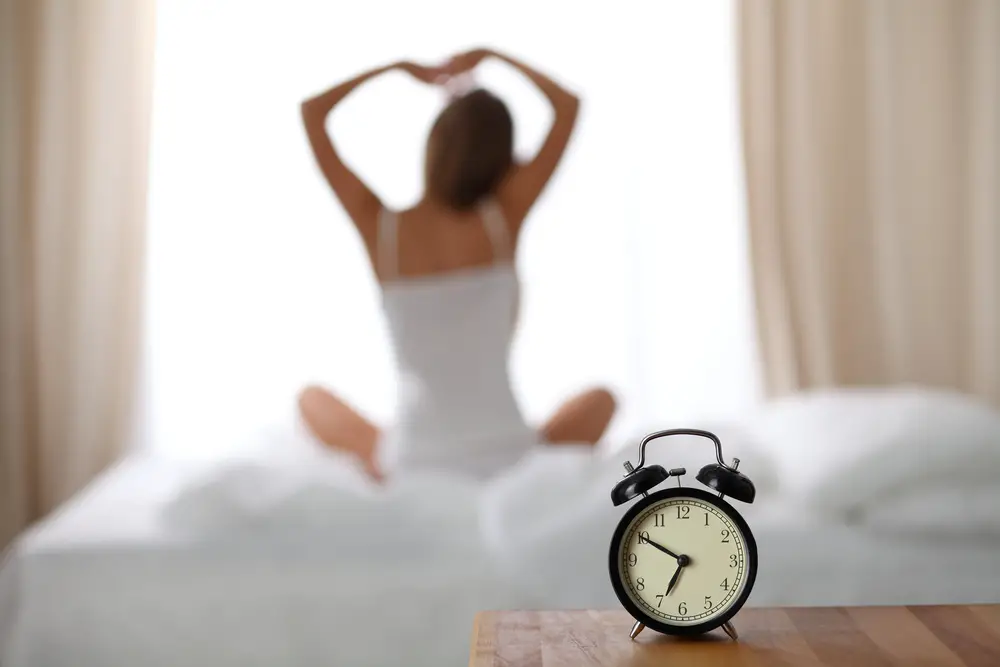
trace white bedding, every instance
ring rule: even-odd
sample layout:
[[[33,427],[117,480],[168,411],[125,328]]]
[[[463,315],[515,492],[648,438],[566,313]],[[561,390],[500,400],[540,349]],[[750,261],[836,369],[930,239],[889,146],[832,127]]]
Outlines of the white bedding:
[[[0,572],[2,667],[190,666],[465,665],[473,613],[481,609],[617,607],[606,571],[606,546],[622,508],[611,507],[609,494],[623,458],[635,458],[631,449],[594,466],[569,449],[559,458],[549,457],[526,472],[481,487],[445,476],[416,476],[379,495],[342,466],[285,462],[267,469],[253,461],[229,467],[227,484],[205,484],[197,494],[180,494],[180,490],[218,476],[208,464],[189,465],[137,458],[119,465],[58,513],[23,536]],[[763,493],[755,506],[739,505],[757,537],[761,565],[750,605],[894,604],[1000,602],[1000,535],[890,536],[799,513],[776,491]],[[706,463],[712,456],[708,447],[698,458]]]
[[[905,495],[924,497],[932,489],[950,492],[957,488],[995,487],[1000,479],[1000,413],[982,402],[954,392],[908,387],[866,388],[804,393],[771,402],[741,424],[741,431],[760,445],[776,467],[784,496],[823,514],[864,513],[889,498]],[[951,519],[963,523],[962,515]]]

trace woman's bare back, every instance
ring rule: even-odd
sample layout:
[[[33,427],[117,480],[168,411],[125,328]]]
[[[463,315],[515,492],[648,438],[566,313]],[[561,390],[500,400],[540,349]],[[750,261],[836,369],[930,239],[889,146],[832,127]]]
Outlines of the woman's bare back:
[[[400,280],[425,277],[442,277],[452,273],[490,267],[496,260],[496,241],[490,236],[488,222],[484,218],[490,214],[484,205],[468,211],[456,211],[425,200],[407,210],[391,213],[396,219],[395,271],[391,277],[383,274],[384,249],[378,244],[368,252],[373,268],[380,281],[390,278]],[[490,201],[489,205],[498,207],[505,228],[504,233],[511,244],[510,253],[514,254],[521,221],[511,224],[510,216],[501,203]]]

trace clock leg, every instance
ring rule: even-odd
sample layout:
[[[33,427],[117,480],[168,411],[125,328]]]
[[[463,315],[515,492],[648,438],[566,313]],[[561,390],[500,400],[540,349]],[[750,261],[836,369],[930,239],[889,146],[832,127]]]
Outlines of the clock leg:
[[[631,630],[629,634],[631,640],[635,640],[638,635],[645,627],[640,621],[636,621]]]
[[[728,636],[734,641],[738,641],[738,634],[735,628],[732,623],[727,621],[722,627]]]

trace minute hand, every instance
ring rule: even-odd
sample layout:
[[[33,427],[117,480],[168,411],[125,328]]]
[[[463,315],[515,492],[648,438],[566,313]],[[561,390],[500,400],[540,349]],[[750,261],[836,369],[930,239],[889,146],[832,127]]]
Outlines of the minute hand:
[[[661,545],[648,539],[644,540],[657,549],[678,560],[680,557],[672,552]]]

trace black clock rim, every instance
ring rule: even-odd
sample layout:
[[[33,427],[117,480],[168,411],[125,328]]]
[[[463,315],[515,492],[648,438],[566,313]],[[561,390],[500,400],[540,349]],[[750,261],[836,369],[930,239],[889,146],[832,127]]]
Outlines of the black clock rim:
[[[704,634],[722,626],[738,613],[745,604],[751,593],[757,575],[757,547],[755,538],[746,521],[733,506],[717,495],[692,487],[676,487],[655,492],[642,499],[630,508],[621,519],[612,537],[609,553],[609,567],[611,583],[620,602],[633,618],[649,628],[666,635],[685,636]],[[620,544],[625,531],[633,519],[650,505],[672,497],[691,497],[712,504],[727,515],[741,531],[746,542],[747,556],[747,580],[739,597],[724,614],[699,624],[682,626],[666,624],[646,614],[627,595],[618,570],[618,556]]]

